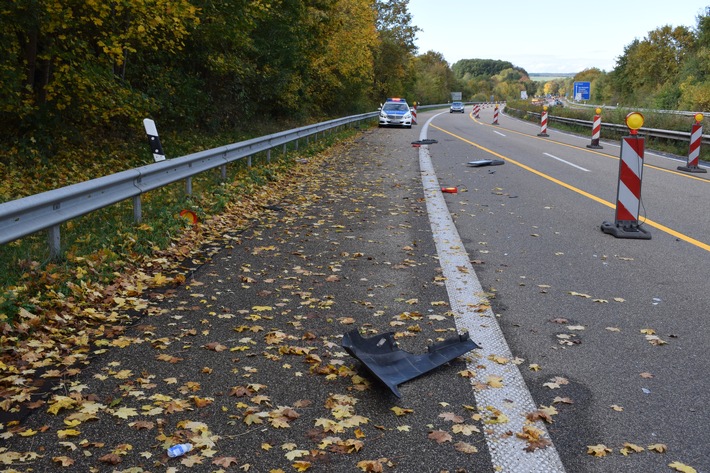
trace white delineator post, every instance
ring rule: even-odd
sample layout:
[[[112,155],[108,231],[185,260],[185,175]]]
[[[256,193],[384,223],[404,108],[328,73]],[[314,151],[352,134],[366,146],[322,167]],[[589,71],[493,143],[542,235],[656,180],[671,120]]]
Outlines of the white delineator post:
[[[146,132],[148,137],[150,149],[156,163],[157,162],[162,161],[166,159],[165,154],[162,148],[154,120],[146,118],[143,121]]]
[[[651,239],[651,234],[641,226],[638,219],[641,199],[641,190],[645,141],[643,137],[638,136],[638,130],[643,124],[643,115],[637,112],[632,112],[626,116],[626,123],[630,130],[630,136],[622,137],[620,157],[615,218],[614,223],[603,222],[600,229],[605,233],[610,234],[617,238],[646,239]]]

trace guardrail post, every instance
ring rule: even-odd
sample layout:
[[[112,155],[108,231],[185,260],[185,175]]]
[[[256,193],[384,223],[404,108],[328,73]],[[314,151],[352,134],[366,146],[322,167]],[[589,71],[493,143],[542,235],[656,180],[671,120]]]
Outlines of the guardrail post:
[[[50,253],[50,259],[56,259],[60,256],[61,252],[60,250],[61,242],[60,225],[54,225],[48,229],[47,235],[48,237],[48,242]]]
[[[185,190],[187,195],[192,195],[192,189],[193,191],[192,184],[192,177],[190,176],[185,179]]]
[[[268,149],[267,152],[267,163],[271,163],[271,149]]]
[[[252,157],[250,154],[247,158],[247,165],[248,167],[252,167]]]
[[[221,179],[223,182],[227,180],[227,168],[226,164],[224,164],[220,166]]]
[[[139,224],[142,220],[142,205],[141,198],[140,194],[136,196],[135,195],[132,199],[133,203],[133,212],[134,222]]]

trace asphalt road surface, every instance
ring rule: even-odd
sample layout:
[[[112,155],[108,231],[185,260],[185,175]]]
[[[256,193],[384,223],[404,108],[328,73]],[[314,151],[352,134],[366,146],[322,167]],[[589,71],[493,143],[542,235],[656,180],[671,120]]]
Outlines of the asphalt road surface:
[[[413,129],[369,129],[351,143],[333,148],[326,156],[309,159],[289,181],[274,184],[252,226],[216,239],[191,266],[186,284],[150,293],[147,309],[134,325],[97,345],[90,364],[78,376],[65,379],[19,424],[6,424],[0,432],[0,459],[9,471],[112,471],[521,472],[674,472],[669,463],[710,473],[707,427],[709,308],[707,276],[710,218],[706,212],[709,180],[673,171],[679,163],[647,153],[643,181],[643,215],[652,240],[617,239],[600,231],[601,222],[614,219],[619,147],[603,141],[604,150],[587,150],[588,140],[547,130],[551,137],[538,138],[539,127],[502,116],[494,127],[490,107],[476,121],[468,114],[424,112]],[[416,354],[466,328],[481,348],[403,385],[398,399],[340,346],[343,334],[355,328],[367,336],[393,331],[401,348]],[[167,458],[167,447],[188,441],[195,448],[181,458]],[[469,160],[504,159],[504,166],[469,167]],[[439,142],[417,149],[410,143],[425,136]],[[440,187],[457,187],[458,193],[440,193]]]

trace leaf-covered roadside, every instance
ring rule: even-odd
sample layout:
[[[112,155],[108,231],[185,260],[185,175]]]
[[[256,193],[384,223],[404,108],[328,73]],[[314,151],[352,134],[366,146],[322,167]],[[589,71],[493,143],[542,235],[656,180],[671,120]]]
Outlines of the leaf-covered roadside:
[[[6,364],[5,404],[11,410],[21,404],[34,412],[27,419],[2,421],[0,460],[14,471],[61,469],[88,471],[176,471],[191,468],[210,471],[414,471],[426,450],[426,461],[442,469],[485,467],[488,459],[482,433],[491,414],[472,405],[470,377],[476,375],[460,366],[447,367],[404,389],[406,398],[399,402],[372,384],[340,346],[340,334],[357,326],[369,332],[395,331],[405,350],[422,351],[429,341],[445,338],[455,331],[430,238],[415,231],[412,220],[425,216],[418,180],[399,176],[397,167],[382,168],[381,150],[375,145],[350,156],[350,147],[339,147],[296,168],[286,178],[255,191],[250,203],[231,206],[225,214],[206,221],[183,236],[170,252],[163,252],[110,289],[79,285],[67,300],[97,322],[52,345],[41,339],[22,349],[25,364],[14,368]],[[191,442],[194,449],[178,459],[169,459],[164,451],[172,444]],[[185,279],[172,271],[179,255],[188,256],[192,272]],[[41,396],[41,382],[52,382],[55,387]],[[142,314],[136,325],[127,324],[130,314]],[[249,230],[237,232],[251,219]]]

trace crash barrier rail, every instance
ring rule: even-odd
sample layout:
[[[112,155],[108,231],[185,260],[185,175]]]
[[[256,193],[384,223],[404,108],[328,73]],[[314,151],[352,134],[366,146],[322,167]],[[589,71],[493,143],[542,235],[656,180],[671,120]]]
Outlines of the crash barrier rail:
[[[51,256],[55,257],[60,254],[60,224],[128,199],[133,199],[133,216],[136,223],[141,222],[141,194],[185,179],[186,193],[192,194],[192,177],[206,171],[220,167],[222,179],[226,179],[226,165],[244,158],[248,159],[247,165],[251,167],[251,157],[261,152],[266,152],[269,161],[271,150],[282,146],[285,154],[288,144],[294,142],[297,150],[299,140],[312,138],[317,139],[318,134],[377,118],[379,112],[369,112],[289,130],[179,157],[120,172],[0,204],[0,246],[43,230],[48,230],[48,242]]]
[[[641,127],[638,132],[646,136],[651,137],[678,140],[690,142],[691,133],[678,131],[648,128]],[[593,125],[593,121],[582,120],[556,116],[548,115],[548,121],[587,127],[591,129]],[[603,129],[607,129],[622,133],[627,133],[629,128],[625,125],[608,123],[602,123],[601,126]],[[506,110],[511,110],[521,114],[528,114],[540,118],[542,113],[534,112],[524,111],[507,107]],[[710,135],[702,135],[702,144],[710,144]]]
[[[634,108],[634,110],[643,113],[647,112],[665,114],[680,115],[692,117],[698,113],[698,112],[689,111],[671,110],[654,109]],[[628,106],[598,105],[576,102],[571,102],[568,100],[566,100],[567,103],[576,107],[594,108],[594,109],[598,108],[605,109],[630,108]]]
[[[226,179],[226,165],[244,158],[248,158],[247,165],[251,167],[251,157],[261,152],[266,152],[269,161],[271,150],[282,146],[285,154],[289,143],[295,142],[297,149],[299,140],[312,138],[317,139],[318,134],[377,118],[380,112],[369,112],[314,124],[269,135],[151,164],[0,204],[0,246],[43,230],[48,230],[48,241],[51,257],[59,256],[61,240],[60,224],[129,199],[133,199],[133,216],[136,223],[142,220],[141,195],[148,192],[184,179],[187,195],[192,194],[192,177],[206,171],[220,167],[222,179]],[[448,107],[450,104],[434,104],[417,107],[421,110]]]

